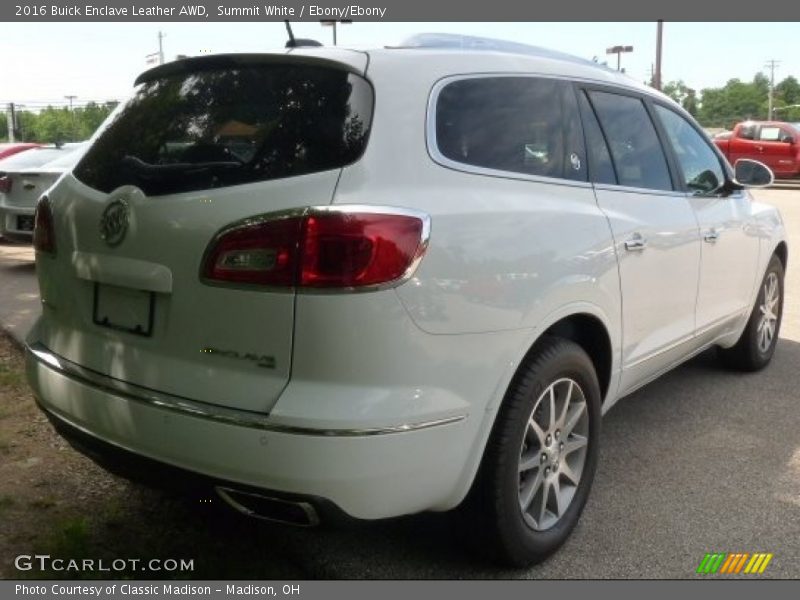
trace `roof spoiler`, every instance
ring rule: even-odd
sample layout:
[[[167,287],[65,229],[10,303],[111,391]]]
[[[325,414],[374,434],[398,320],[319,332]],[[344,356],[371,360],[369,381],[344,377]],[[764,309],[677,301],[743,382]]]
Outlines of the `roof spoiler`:
[[[229,69],[290,63],[294,64],[332,68],[356,74],[361,74],[359,70],[352,66],[342,62],[325,58],[292,53],[291,51],[284,53],[263,54],[253,53],[238,53],[196,56],[170,62],[157,66],[142,73],[135,79],[134,86],[171,76],[209,70]]]

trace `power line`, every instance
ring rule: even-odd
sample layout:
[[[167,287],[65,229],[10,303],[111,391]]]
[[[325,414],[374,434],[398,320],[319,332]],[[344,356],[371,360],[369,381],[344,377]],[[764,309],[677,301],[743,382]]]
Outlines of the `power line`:
[[[6,106],[13,103],[16,107],[18,111],[40,112],[47,109],[64,110],[80,110],[92,107],[104,108],[109,105],[115,105],[119,104],[119,100],[112,99],[104,100],[77,102],[70,103],[65,101],[0,101],[0,106]]]
[[[25,99],[2,99],[0,103],[6,103],[11,101],[22,104],[31,105],[69,105],[69,101],[62,99],[43,100]],[[102,104],[108,102],[114,102],[119,100],[117,98],[110,98],[96,99],[92,99],[79,102],[72,102],[76,106],[93,103],[98,104]]]

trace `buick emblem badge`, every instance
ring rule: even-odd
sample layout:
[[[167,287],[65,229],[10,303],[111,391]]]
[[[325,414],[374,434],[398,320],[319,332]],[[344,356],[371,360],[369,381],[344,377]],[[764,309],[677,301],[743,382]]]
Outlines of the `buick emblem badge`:
[[[100,238],[106,242],[109,247],[116,247],[123,241],[127,232],[129,221],[129,207],[126,201],[122,199],[117,199],[109,204],[104,210],[100,220]]]

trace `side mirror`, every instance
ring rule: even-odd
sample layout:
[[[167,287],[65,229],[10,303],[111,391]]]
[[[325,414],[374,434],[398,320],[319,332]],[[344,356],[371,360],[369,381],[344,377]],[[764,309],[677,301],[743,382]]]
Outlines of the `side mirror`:
[[[734,171],[735,183],[742,186],[760,188],[772,185],[774,181],[774,175],[770,168],[760,162],[749,159],[738,159],[734,166]]]
[[[785,136],[782,141],[790,145],[793,145],[795,142],[795,140],[793,136]]]

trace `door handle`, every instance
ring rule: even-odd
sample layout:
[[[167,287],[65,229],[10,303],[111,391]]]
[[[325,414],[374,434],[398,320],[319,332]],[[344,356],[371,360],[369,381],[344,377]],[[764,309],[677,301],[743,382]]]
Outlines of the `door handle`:
[[[624,245],[626,250],[631,251],[641,251],[645,249],[647,245],[647,241],[640,234],[636,233],[632,237],[625,241]]]
[[[713,244],[716,243],[719,238],[719,233],[716,229],[712,228],[705,233],[703,238],[705,242]]]

